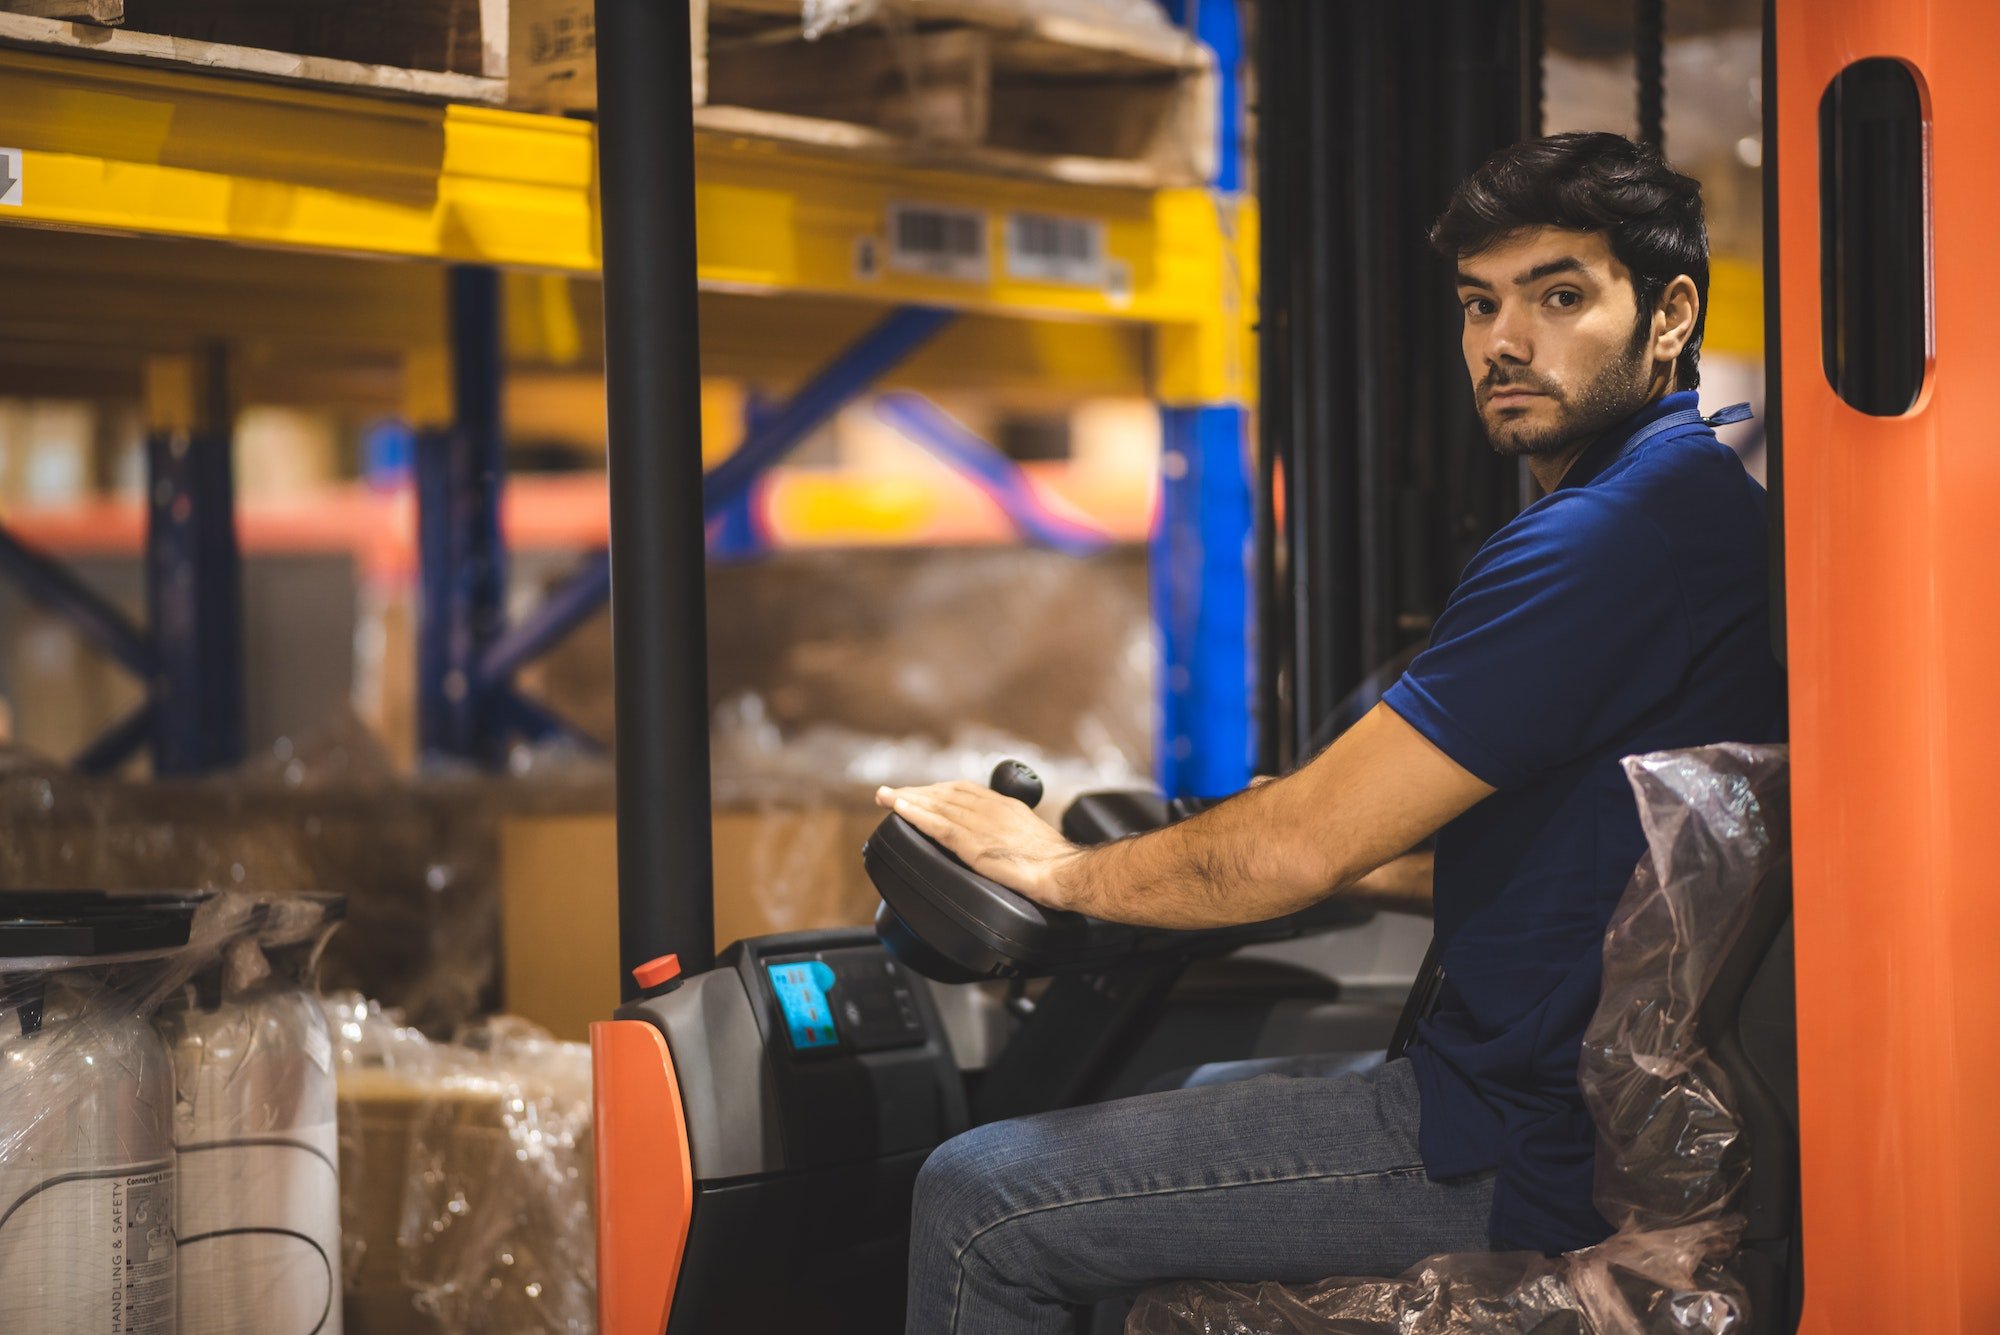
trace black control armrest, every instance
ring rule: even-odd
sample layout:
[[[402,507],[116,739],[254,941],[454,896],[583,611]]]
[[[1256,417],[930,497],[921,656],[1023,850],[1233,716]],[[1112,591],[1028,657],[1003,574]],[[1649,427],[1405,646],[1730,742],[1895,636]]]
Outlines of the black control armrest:
[[[1307,932],[1357,925],[1373,916],[1369,911],[1334,900],[1277,920],[1199,931],[1136,927],[1046,908],[977,873],[900,817],[886,816],[863,847],[864,867],[884,900],[875,922],[883,943],[912,970],[939,981],[954,982],[1086,972],[1129,961],[1222,954],[1246,944],[1291,938]],[[1128,790],[1083,794],[1064,815],[1062,832],[1075,843],[1099,843],[1163,826],[1200,810],[1200,804],[1170,803],[1156,793]],[[1041,794],[1039,780],[1017,762],[1003,762],[992,786],[1033,806]]]
[[[1131,955],[1139,943],[1139,929],[1044,907],[978,874],[900,817],[890,814],[863,846],[864,867],[883,898],[876,928],[887,946],[914,970],[940,981],[957,982],[1081,971],[1104,966]]]
[[[1061,831],[1072,843],[1094,845],[1163,827],[1173,820],[1168,801],[1154,790],[1126,789],[1082,793],[1076,797],[1065,811],[1060,824]]]

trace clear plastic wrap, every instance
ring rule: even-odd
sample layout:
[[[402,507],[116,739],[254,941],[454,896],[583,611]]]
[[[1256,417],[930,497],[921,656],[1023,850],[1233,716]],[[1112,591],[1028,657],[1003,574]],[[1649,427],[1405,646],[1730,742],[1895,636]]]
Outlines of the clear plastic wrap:
[[[816,41],[829,33],[858,24],[876,16],[881,8],[881,0],[801,0],[802,33],[807,41]]]
[[[930,783],[951,778],[985,778],[1002,758],[1018,758],[1035,769],[1045,783],[1044,812],[1059,813],[1076,794],[1090,789],[1143,786],[1149,782],[1106,737],[1088,753],[1063,755],[992,727],[959,727],[940,740],[924,735],[879,735],[833,725],[811,725],[787,731],[773,720],[767,701],[749,692],[729,700],[715,711],[712,738],[715,801],[719,804],[800,806],[858,800],[868,806],[877,787]]]
[[[1744,1126],[1729,1079],[1697,1033],[1702,1008],[1760,895],[1775,892],[1790,859],[1787,751],[1782,747],[1729,744],[1627,758],[1624,764],[1638,801],[1649,848],[1613,915],[1605,940],[1603,993],[1584,1040],[1579,1080],[1599,1133],[1595,1203],[1618,1232],[1598,1246],[1550,1259],[1528,1253],[1434,1256],[1397,1278],[1335,1278],[1310,1286],[1184,1282],[1148,1291],[1126,1324],[1128,1335],[1729,1335],[1746,1335],[1750,1318],[1748,1293],[1730,1263],[1743,1223],[1733,1210],[1748,1171]]]
[[[1695,1032],[1702,1001],[1745,924],[1752,898],[1776,868],[1789,863],[1788,778],[1784,748],[1714,747],[1627,759],[1626,768],[1637,798],[1649,849],[1613,916],[1606,934],[1604,988],[1583,1044],[1579,1080],[1599,1134],[1594,1199],[1605,1219],[1620,1230],[1665,1229],[1719,1219],[1748,1174],[1746,1146],[1729,1079]]]
[[[440,1034],[496,1007],[498,978],[500,830],[510,816],[525,811],[610,810],[609,767],[544,767],[526,779],[484,775],[398,776],[357,724],[280,745],[234,773],[164,783],[85,778],[18,750],[0,750],[0,890],[51,888],[141,890],[162,885],[271,894],[310,891],[344,894],[349,905],[344,927],[328,945],[322,969],[329,986],[357,989],[402,1009],[415,1023]]]
[[[329,998],[342,1091],[342,1157],[348,1183],[344,1205],[350,1256],[348,1300],[358,1328],[480,1335],[594,1331],[594,1245],[589,1052],[586,1045],[559,1042],[522,1021],[501,1017],[464,1031],[455,1042],[434,1042],[358,995]]]
[[[87,956],[6,960],[0,978],[0,1330],[120,1329],[139,1335],[173,1335],[175,1319],[173,1080],[172,1062],[146,1014],[175,956],[129,958],[122,966]]]
[[[340,1223],[335,1084],[330,1031],[313,984],[317,958],[338,921],[339,901],[325,897],[257,901],[246,931],[225,942],[217,958],[163,1004],[157,1023],[174,1063],[176,1082],[175,1131],[178,1171],[179,1335],[335,1335],[342,1329]]]
[[[1734,1241],[1726,1223],[1715,1222],[1671,1230],[1616,1234],[1598,1247],[1552,1259],[1529,1253],[1463,1254],[1430,1258],[1395,1279],[1331,1279],[1316,1285],[1189,1283],[1154,1290],[1141,1298],[1127,1324],[1127,1335],[1460,1335],[1739,1335],[1747,1329],[1747,1299],[1723,1263]]]
[[[0,1318],[0,1330],[121,1330],[133,1335],[317,1332],[339,1335],[336,1185],[333,1177],[330,1039],[310,992],[312,962],[327,928],[329,905],[238,894],[112,896],[83,890],[0,893]]]
[[[1110,26],[1156,31],[1170,26],[1164,10],[1155,0],[1005,0],[989,0],[985,8],[990,13],[1012,11],[1024,18],[1060,18]],[[957,17],[950,8],[927,4],[925,0],[801,0],[802,30],[808,41],[879,16],[888,10],[917,21],[927,17],[926,10],[941,12],[947,17]]]

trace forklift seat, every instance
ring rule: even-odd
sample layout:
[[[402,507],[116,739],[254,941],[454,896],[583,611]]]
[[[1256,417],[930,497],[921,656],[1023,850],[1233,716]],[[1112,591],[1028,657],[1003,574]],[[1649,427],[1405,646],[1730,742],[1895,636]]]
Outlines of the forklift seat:
[[[1395,1279],[1341,1278],[1309,1286],[1183,1282],[1152,1289],[1134,1307],[1126,1335],[1188,1335],[1217,1330],[1258,1335],[1402,1335],[1413,1312],[1429,1311],[1425,1332],[1471,1335],[1475,1332],[1612,1328],[1661,1335],[1793,1335],[1803,1306],[1798,1154],[1798,1095],[1788,798],[1782,749],[1723,746],[1628,760],[1655,845],[1614,917],[1607,938],[1605,992],[1585,1038],[1581,1077],[1599,1134],[1596,1193],[1599,1208],[1620,1231],[1603,1245],[1562,1257],[1435,1256]],[[1731,788],[1755,798],[1723,819],[1716,795]],[[1692,819],[1668,804],[1691,793]],[[1717,1246],[1734,1241],[1733,1255],[1721,1265]],[[1674,880],[1662,891],[1657,867]]]

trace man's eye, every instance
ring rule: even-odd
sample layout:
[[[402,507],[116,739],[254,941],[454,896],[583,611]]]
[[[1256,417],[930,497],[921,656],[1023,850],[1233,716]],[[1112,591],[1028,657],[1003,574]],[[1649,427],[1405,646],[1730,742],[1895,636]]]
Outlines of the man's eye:
[[[1549,303],[1553,304],[1560,308],[1567,309],[1572,308],[1580,304],[1582,299],[1581,294],[1573,290],[1563,289],[1551,293],[1547,299]]]
[[[1467,300],[1463,304],[1463,310],[1468,317],[1488,315],[1492,313],[1493,304],[1489,299],[1475,297]]]

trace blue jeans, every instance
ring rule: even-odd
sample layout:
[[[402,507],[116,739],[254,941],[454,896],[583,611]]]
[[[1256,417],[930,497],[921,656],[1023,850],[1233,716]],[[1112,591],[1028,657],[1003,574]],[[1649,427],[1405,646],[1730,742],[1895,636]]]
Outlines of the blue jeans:
[[[908,1335],[1069,1335],[1081,1306],[1177,1278],[1308,1282],[1335,1275],[1392,1275],[1435,1252],[1486,1251],[1491,1175],[1444,1183],[1428,1180],[1417,1151],[1418,1094],[1408,1062],[1325,1075],[1326,1065],[1255,1063],[1261,1078],[1218,1081],[1230,1068],[1203,1068],[1202,1084],[992,1124],[953,1139],[930,1156],[917,1181],[913,1218]]]

